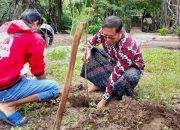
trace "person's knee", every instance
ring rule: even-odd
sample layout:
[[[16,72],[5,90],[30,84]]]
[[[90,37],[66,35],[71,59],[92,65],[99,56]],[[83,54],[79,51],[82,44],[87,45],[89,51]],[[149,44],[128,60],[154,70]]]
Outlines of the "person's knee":
[[[50,87],[50,91],[52,92],[54,96],[53,95],[54,98],[58,96],[60,92],[60,87],[58,83],[58,82],[52,80],[49,87]]]
[[[124,77],[125,75],[125,77],[129,82],[133,84],[137,84],[140,78],[140,71],[137,69],[135,68],[131,68],[126,71]]]

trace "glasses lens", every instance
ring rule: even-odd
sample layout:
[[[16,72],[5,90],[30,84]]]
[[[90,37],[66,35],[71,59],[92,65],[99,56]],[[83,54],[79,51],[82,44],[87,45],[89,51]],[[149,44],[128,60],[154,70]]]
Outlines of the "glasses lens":
[[[102,36],[106,39],[110,39],[111,40],[116,38],[113,36],[107,36],[102,33]]]

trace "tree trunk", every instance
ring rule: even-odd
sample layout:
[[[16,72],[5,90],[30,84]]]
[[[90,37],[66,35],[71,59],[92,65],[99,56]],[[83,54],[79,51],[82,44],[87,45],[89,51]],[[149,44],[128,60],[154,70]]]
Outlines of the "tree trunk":
[[[51,10],[52,8],[51,13],[51,18],[50,16],[51,21],[53,21],[55,32],[59,31],[58,30],[58,28],[57,21],[58,23],[57,18],[57,2],[56,1],[58,0],[54,0],[50,1],[53,2],[49,4],[51,4]]]
[[[25,10],[27,6],[27,5],[26,1],[28,0],[22,0],[22,10]]]
[[[176,1],[178,2],[177,5],[178,7],[177,12],[178,22],[177,23],[180,27],[180,0]]]
[[[57,0],[57,18],[56,19],[57,23],[58,23],[60,22],[62,14],[62,0]],[[58,25],[58,31],[62,30],[61,29],[59,25],[59,23]]]
[[[57,4],[58,14],[58,18],[60,18],[62,14],[62,0],[57,0]]]
[[[167,0],[163,0],[161,8],[161,26],[164,27],[169,27],[169,23],[168,10],[167,5],[168,7],[167,2]]]
[[[12,10],[12,20],[14,20],[18,18],[18,13],[17,8],[18,10],[18,4],[19,0],[12,0],[12,8],[11,6]]]
[[[28,9],[35,9],[35,0],[22,0],[22,6],[23,10]]]
[[[173,29],[177,26],[178,20],[178,15],[177,17],[178,13],[178,10],[177,12],[178,5],[175,3],[179,0],[175,1],[177,0],[167,0],[168,2],[168,11],[170,12],[170,16],[174,19],[171,27],[170,26],[170,30],[175,30]]]
[[[176,25],[180,25],[180,13],[179,15],[180,11],[180,0],[172,0],[172,9],[176,17],[175,16],[176,21]]]

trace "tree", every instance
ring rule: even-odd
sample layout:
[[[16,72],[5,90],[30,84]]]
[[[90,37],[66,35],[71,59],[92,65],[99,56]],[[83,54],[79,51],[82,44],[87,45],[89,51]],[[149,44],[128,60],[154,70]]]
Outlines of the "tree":
[[[6,0],[2,0],[0,3],[0,26],[3,22],[4,24],[5,18],[6,20],[6,15],[8,11],[8,1]]]
[[[172,18],[172,22],[171,20],[172,24],[170,28],[171,30],[176,29],[174,28],[178,25],[180,25],[180,0],[167,0],[168,8],[169,13],[170,11],[170,15]]]
[[[161,26],[165,27],[169,27],[169,22],[170,22],[168,14],[168,5],[167,0],[163,0],[163,2],[161,8],[162,12],[161,10],[161,21],[162,25]]]
[[[57,8],[58,12],[57,10],[58,16],[58,18],[61,18],[62,12],[62,0],[57,0]]]
[[[57,0],[57,16],[56,21],[59,23],[61,19],[62,13],[63,12],[62,9],[62,0]],[[61,29],[59,25],[58,27],[58,31],[62,30]]]

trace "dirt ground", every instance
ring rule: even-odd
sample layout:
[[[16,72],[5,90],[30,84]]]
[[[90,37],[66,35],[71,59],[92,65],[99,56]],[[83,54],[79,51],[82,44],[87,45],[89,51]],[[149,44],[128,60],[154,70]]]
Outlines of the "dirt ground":
[[[74,94],[70,96],[70,100],[69,100],[72,107],[76,107],[77,108],[82,107],[87,108],[83,110],[87,113],[87,117],[83,119],[80,119],[76,127],[69,128],[69,130],[73,130],[92,129],[97,130],[95,129],[102,130],[155,130],[159,130],[167,128],[170,129],[175,130],[179,130],[180,128],[180,115],[170,108],[165,106],[159,105],[155,103],[145,102],[140,102],[128,97],[123,97],[123,99],[119,101],[115,99],[112,100],[104,110],[98,111],[97,111],[95,106],[101,98],[102,93],[97,93],[92,96],[87,100],[86,90],[83,90],[83,88],[80,88],[81,92],[81,94],[78,93],[78,95]],[[177,98],[175,99],[179,101],[180,101],[180,99],[178,100]],[[90,102],[88,106],[88,101],[89,101]],[[73,92],[76,93],[76,91]]]
[[[115,98],[109,103],[107,107],[102,110],[97,111],[96,105],[101,98],[102,94],[101,92],[97,92],[87,95],[86,91],[86,87],[84,85],[82,79],[71,86],[71,89],[65,112],[61,129],[64,130],[180,130],[180,109],[175,109],[175,107],[171,108],[166,106],[159,105],[155,103],[145,102],[140,102],[135,100],[128,97],[123,97],[123,99],[118,102]],[[22,130],[28,127],[28,130],[50,130],[53,128],[53,124],[58,104],[57,100],[42,103],[40,103],[39,106],[28,111],[29,124],[22,128]],[[49,115],[44,111],[44,115],[37,115],[38,112],[42,106],[46,109],[48,109],[52,112]],[[0,130],[9,130],[10,126],[5,123],[0,122]],[[180,105],[180,97],[176,97],[173,101],[174,105]],[[92,84],[89,83],[88,86]]]
[[[139,45],[143,48],[163,48],[176,49],[180,49],[180,41],[176,35],[174,34],[169,34],[166,36],[160,36],[159,33],[146,33],[142,32],[137,30],[139,29],[134,29],[134,30],[130,32],[130,34],[132,37],[137,43]],[[54,39],[54,43],[52,47],[63,46],[71,46],[73,39],[73,37],[68,34],[57,34]],[[92,35],[87,36],[90,38],[91,36]],[[84,41],[86,40],[82,40],[82,42]]]
[[[160,34],[158,33],[146,33],[141,31],[140,28],[136,27],[134,27],[133,29],[132,27],[130,34],[132,37],[137,43],[139,45],[143,48],[161,48],[176,49],[180,49],[180,40],[179,40],[177,35],[175,34],[169,34],[166,36],[160,36]]]

